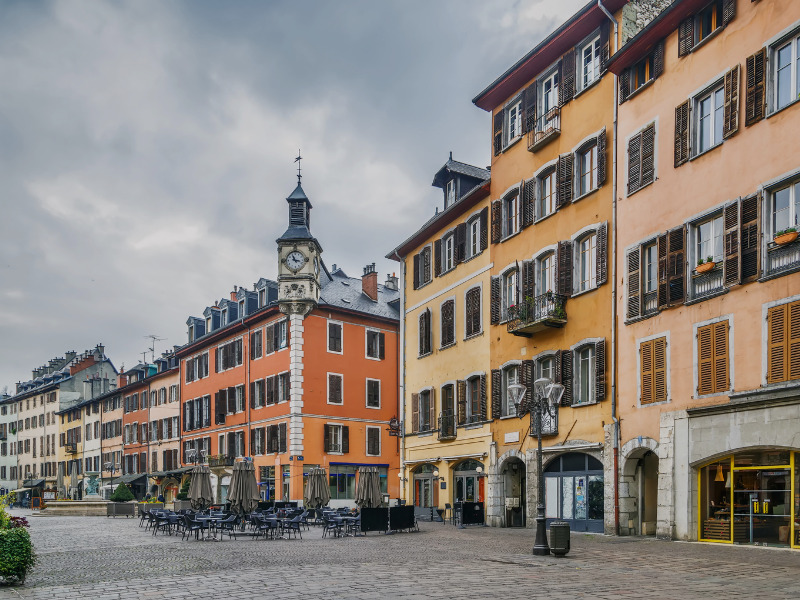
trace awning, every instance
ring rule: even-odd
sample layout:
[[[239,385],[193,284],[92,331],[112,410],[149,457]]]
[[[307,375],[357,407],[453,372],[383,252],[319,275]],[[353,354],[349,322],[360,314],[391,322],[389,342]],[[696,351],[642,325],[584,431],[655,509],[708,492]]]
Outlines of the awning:
[[[129,484],[146,477],[146,474],[129,474],[127,475],[123,475],[119,477],[114,478],[114,483],[122,483]]]
[[[11,493],[26,492],[30,491],[30,489],[28,488],[20,488],[15,490],[14,491],[13,489]]]
[[[180,475],[191,471],[193,467],[189,465],[188,467],[184,467],[167,471],[165,471],[150,473],[150,478],[169,477]]]
[[[24,480],[22,486],[24,488],[30,488],[43,486],[45,481],[44,479],[34,479],[30,480]]]

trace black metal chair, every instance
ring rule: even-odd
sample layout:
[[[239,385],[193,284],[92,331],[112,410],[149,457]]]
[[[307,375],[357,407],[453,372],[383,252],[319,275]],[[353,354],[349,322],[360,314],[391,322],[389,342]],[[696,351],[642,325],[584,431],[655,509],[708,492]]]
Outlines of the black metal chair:
[[[194,533],[197,540],[200,534],[208,529],[208,524],[205,522],[196,520],[187,515],[183,515],[184,527],[182,540]]]
[[[241,520],[240,516],[233,514],[216,524],[220,532],[220,539],[222,539],[225,533],[236,540],[236,535],[241,533],[239,527]]]
[[[302,539],[301,528],[302,520],[302,516],[298,515],[292,519],[283,522],[282,532],[287,532],[288,539],[291,539],[292,534],[294,533],[296,539],[299,534],[301,540]]]

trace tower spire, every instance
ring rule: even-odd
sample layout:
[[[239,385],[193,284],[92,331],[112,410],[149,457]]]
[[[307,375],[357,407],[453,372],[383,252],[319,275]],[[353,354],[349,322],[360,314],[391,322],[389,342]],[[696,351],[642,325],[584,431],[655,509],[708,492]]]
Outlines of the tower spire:
[[[298,163],[298,171],[297,175],[298,181],[298,186],[300,186],[301,182],[301,163],[302,157],[300,153],[300,149],[298,149],[298,156],[294,159],[296,160],[293,161]]]

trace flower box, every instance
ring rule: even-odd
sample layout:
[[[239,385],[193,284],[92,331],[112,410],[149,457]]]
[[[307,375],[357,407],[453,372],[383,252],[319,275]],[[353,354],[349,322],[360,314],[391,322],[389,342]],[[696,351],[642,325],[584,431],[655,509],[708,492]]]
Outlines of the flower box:
[[[708,272],[714,269],[717,263],[713,262],[704,262],[706,263],[699,264],[696,268],[696,273],[700,274]]]
[[[774,242],[778,245],[785,245],[794,242],[798,237],[798,232],[794,231],[795,232],[786,232],[781,234],[774,237]]]

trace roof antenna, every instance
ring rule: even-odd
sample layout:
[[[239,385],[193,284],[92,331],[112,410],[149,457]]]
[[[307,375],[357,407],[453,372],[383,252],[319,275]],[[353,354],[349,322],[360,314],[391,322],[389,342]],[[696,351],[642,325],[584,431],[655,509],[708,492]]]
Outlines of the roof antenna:
[[[450,151],[449,155],[449,159],[452,161],[453,160],[452,151]]]
[[[297,175],[298,179],[298,186],[300,185],[302,176],[301,173],[301,166],[300,162],[302,159],[302,157],[300,153],[300,149],[298,149],[298,156],[294,159],[296,160],[293,161],[298,163],[298,171]]]

